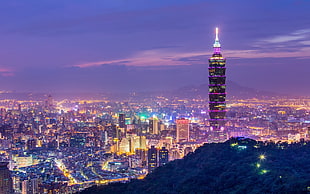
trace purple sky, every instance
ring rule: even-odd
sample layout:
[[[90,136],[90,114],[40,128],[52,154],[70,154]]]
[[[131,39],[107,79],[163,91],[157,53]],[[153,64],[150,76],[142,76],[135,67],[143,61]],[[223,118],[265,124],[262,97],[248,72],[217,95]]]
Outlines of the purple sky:
[[[87,91],[95,92],[114,91],[142,91],[176,89],[188,85],[200,85],[208,82],[207,74],[208,58],[212,53],[212,46],[214,39],[214,27],[219,27],[223,55],[227,58],[227,79],[248,87],[278,92],[310,95],[310,0],[304,0],[186,0],[94,0],[90,1],[80,0],[26,0],[1,0],[0,8],[0,89],[4,90],[52,92],[67,92]]]

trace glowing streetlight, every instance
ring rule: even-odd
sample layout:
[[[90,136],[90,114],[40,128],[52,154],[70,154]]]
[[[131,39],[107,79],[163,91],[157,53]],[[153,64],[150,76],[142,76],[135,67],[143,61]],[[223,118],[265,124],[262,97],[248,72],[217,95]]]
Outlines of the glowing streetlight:
[[[267,159],[266,158],[266,156],[262,154],[259,156],[260,161],[261,160]]]
[[[261,174],[266,174],[268,171],[264,169],[264,170],[261,171]]]

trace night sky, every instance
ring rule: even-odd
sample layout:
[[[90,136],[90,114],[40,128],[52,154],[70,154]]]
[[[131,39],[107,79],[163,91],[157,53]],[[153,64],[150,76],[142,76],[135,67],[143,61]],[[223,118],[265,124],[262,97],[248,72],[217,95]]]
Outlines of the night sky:
[[[0,90],[43,92],[104,92],[169,90],[190,85],[197,86],[208,82],[208,59],[212,53],[215,27],[219,27],[223,55],[227,58],[227,78],[241,85],[262,90],[301,95],[310,95],[310,0],[163,0],[43,0],[0,0]]]

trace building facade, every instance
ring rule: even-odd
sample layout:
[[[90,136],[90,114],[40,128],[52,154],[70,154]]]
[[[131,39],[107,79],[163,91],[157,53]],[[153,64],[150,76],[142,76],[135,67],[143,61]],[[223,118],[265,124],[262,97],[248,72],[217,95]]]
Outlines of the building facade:
[[[118,119],[119,123],[119,127],[122,128],[126,128],[126,124],[125,121],[126,115],[124,113],[120,113]]]
[[[180,119],[176,120],[176,130],[177,142],[185,142],[189,141],[189,120],[187,119],[181,118],[183,119]]]
[[[213,54],[209,59],[209,106],[210,126],[210,130],[211,138],[214,142],[223,141],[226,139],[225,132],[225,128],[226,106],[226,67],[225,68],[226,63],[226,59],[222,57],[221,51],[221,47],[218,36],[218,28],[216,28],[216,36],[215,41],[213,46],[214,50]]]
[[[169,160],[169,153],[168,149],[165,148],[165,147],[161,147],[163,148],[159,150],[159,166],[161,166],[167,164]]]
[[[6,162],[0,162],[0,193],[7,194],[12,194],[14,193],[13,188],[13,183],[12,179],[11,174],[7,166],[10,163]]]
[[[148,171],[149,173],[153,171],[158,165],[158,156],[157,158],[158,153],[157,148],[156,150],[155,146],[151,146],[151,147],[148,151]]]

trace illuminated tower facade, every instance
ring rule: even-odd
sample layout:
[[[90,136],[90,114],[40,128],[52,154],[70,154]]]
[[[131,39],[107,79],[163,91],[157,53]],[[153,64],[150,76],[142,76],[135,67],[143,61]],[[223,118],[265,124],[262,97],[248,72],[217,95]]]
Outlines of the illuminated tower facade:
[[[225,103],[226,95],[226,78],[225,73],[226,69],[225,65],[227,60],[222,56],[221,51],[221,47],[218,36],[218,28],[216,28],[216,36],[215,41],[213,46],[214,52],[212,56],[209,60],[209,105],[210,127],[211,132],[212,130],[212,135],[213,141],[221,141],[226,139],[224,132],[225,119],[226,113],[226,101]]]
[[[189,141],[189,120],[187,119],[181,118],[183,119],[180,119],[176,120],[176,133],[177,139],[176,137],[177,142],[185,142]]]
[[[154,147],[156,146],[151,146],[151,147],[148,151],[148,171],[149,173],[153,171],[158,165],[158,156],[157,158],[158,153],[156,148]]]
[[[159,122],[157,117],[153,117],[153,118],[149,120],[149,130],[151,134],[158,134],[159,132],[158,128],[159,128],[158,126]]]
[[[161,166],[167,164],[169,160],[169,152],[165,147],[161,147],[163,148],[159,150],[159,166]]]

